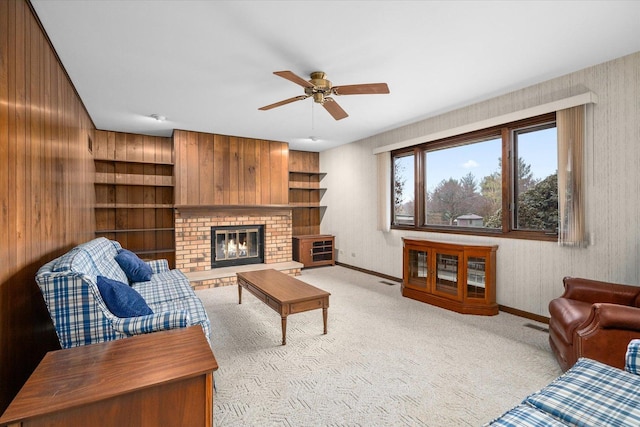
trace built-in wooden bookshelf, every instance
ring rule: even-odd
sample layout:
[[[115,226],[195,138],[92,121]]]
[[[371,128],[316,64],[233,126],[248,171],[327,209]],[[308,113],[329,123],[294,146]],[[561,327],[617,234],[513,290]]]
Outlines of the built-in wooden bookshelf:
[[[96,202],[95,206],[96,228],[96,235],[119,241],[122,246],[136,253],[144,259],[167,258],[172,268],[175,264],[174,215],[174,170],[172,151],[173,144],[171,138],[149,136],[116,132],[96,131],[94,146],[95,180]]]
[[[319,153],[313,152],[293,151],[289,152],[289,204],[292,209],[292,219],[293,235],[315,235],[320,233],[320,223],[326,206],[321,205],[321,200],[327,189],[321,186],[321,182],[327,173],[320,172],[319,165]]]

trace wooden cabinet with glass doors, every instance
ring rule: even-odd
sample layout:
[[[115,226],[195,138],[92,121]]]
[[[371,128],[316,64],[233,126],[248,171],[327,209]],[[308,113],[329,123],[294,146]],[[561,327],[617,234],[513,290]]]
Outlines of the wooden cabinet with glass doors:
[[[404,238],[402,296],[414,299],[464,314],[491,315],[498,315],[498,306],[496,302],[495,271],[497,245],[474,245],[435,241],[413,238]]]

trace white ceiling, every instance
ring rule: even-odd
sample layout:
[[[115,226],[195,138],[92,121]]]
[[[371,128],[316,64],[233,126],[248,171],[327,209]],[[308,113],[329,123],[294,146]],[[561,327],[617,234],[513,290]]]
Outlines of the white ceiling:
[[[640,50],[640,1],[122,1],[30,0],[97,128],[170,137],[173,128],[288,142],[293,150],[321,151],[559,76]],[[388,82],[391,94],[335,97],[349,117],[337,122],[311,98],[267,111],[257,111],[262,106],[302,94],[304,88],[271,73],[288,69],[306,79],[312,71],[325,71],[334,85]],[[155,113],[167,116],[166,122],[157,122],[148,116]]]

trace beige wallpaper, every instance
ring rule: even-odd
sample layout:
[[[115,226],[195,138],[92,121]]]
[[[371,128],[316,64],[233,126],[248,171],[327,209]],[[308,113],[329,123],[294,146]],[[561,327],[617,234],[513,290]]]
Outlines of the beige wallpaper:
[[[321,203],[328,206],[321,225],[321,232],[336,235],[337,260],[343,263],[397,277],[402,277],[402,237],[408,235],[436,239],[498,244],[497,265],[497,299],[499,304],[548,317],[547,302],[563,292],[562,278],[568,275],[640,285],[640,202],[640,52],[441,115],[321,153],[320,158],[321,171],[328,172],[322,184],[328,188]],[[598,96],[598,103],[587,108],[586,172],[587,227],[592,243],[585,249],[560,247],[554,243],[519,240],[394,231],[387,233],[377,230],[376,213],[376,158],[372,151],[376,148],[419,137],[580,94],[590,90]]]

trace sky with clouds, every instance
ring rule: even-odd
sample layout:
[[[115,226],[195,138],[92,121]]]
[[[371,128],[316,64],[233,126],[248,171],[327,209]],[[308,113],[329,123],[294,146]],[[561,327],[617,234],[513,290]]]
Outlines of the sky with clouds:
[[[469,145],[428,152],[426,168],[427,172],[427,191],[431,191],[443,180],[447,180],[451,178],[458,180],[470,173],[474,176],[478,190],[483,177],[499,172],[499,160],[501,156],[501,139],[494,139]],[[557,168],[557,153],[556,128],[521,134],[519,138],[519,154],[530,167],[534,178],[541,180],[556,172]],[[402,164],[402,168],[405,178],[406,190],[404,202],[408,202],[414,198],[411,190],[414,186],[412,157],[402,157],[397,160]]]
[[[427,187],[430,192],[442,181],[450,178],[459,179],[471,172],[474,176],[478,185],[479,185],[483,177],[499,171],[499,159],[501,155],[501,139],[494,139],[489,141],[431,152],[427,156]],[[556,128],[519,135],[519,156],[524,158],[525,162],[530,165],[535,179],[542,179],[556,172],[557,166],[556,143]]]

